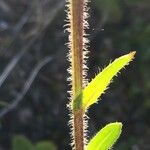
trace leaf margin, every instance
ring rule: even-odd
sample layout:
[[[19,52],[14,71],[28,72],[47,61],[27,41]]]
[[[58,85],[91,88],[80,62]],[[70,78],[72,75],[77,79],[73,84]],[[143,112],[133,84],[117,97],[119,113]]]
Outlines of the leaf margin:
[[[82,91],[81,93],[82,97],[82,99],[81,97],[82,102],[80,102],[80,108],[81,108],[85,111],[93,104],[97,102],[99,97],[104,93],[112,81],[113,77],[117,75],[121,69],[122,69],[126,66],[133,60],[136,53],[136,51],[133,51],[128,54],[121,56],[120,57],[116,59],[106,67],[93,79],[92,80]],[[104,77],[109,73],[109,69],[110,69],[114,68],[116,64],[119,65],[120,65],[119,62],[123,61],[121,66],[119,66],[119,69],[116,69],[115,73],[109,77],[110,78],[106,80],[108,80],[106,84],[105,82],[106,86],[105,84],[103,88],[100,92],[95,93],[98,95],[94,97],[96,97],[97,98],[92,98],[92,101],[90,96],[94,94],[88,94],[91,93],[95,92],[95,91],[91,89],[96,89],[98,91],[99,85],[97,85],[102,83],[100,82],[104,81],[100,78],[104,78],[105,79]],[[92,87],[95,87],[96,84],[97,89]],[[100,93],[98,94],[96,93]],[[78,107],[79,109],[79,106]]]

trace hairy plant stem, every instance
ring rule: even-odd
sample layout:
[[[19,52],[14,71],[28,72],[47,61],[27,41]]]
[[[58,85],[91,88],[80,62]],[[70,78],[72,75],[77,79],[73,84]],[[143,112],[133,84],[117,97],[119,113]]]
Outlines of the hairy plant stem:
[[[81,92],[82,88],[82,80],[83,62],[83,0],[71,0],[71,33],[72,41],[71,45],[72,59],[72,71],[73,71],[72,75],[73,97],[75,97]]]
[[[84,32],[83,23],[83,14],[84,0],[70,0],[70,17],[71,15],[70,23],[71,31],[70,35],[71,37],[71,51],[72,57],[71,55],[72,61],[71,59],[72,77],[72,105],[74,105],[74,101],[73,101],[80,93],[83,87],[83,30]],[[83,111],[81,109],[73,111],[73,127],[74,145],[75,150],[84,150],[84,124]],[[80,102],[82,97],[79,98],[81,99],[78,99]]]
[[[83,115],[83,111],[81,110],[77,110],[79,111],[75,111],[74,114],[74,134],[75,146],[75,150],[84,150],[84,131],[83,133],[84,129],[84,122],[83,118],[84,120]]]

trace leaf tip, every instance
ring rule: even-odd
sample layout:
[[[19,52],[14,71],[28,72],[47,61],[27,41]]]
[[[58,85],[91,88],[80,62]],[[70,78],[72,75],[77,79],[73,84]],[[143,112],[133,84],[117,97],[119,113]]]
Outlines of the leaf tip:
[[[123,124],[120,122],[114,122],[116,123],[111,123],[107,125],[109,126],[110,124],[111,127],[115,127],[116,129],[117,131],[118,129],[118,137],[119,137],[122,131]]]
[[[137,51],[133,51],[129,53],[130,57],[133,59],[134,59],[136,52]]]
[[[122,129],[123,124],[120,122],[114,122],[116,123],[111,123],[107,125],[118,127],[120,129]]]
[[[120,122],[116,122],[111,124],[119,128],[120,129],[122,129],[123,124]]]
[[[114,123],[120,127],[122,127],[123,124],[120,122],[118,122]]]

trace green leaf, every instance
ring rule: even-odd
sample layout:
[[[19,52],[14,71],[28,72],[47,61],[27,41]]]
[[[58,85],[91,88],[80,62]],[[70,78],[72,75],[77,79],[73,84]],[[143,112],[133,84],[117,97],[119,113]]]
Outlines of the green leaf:
[[[122,123],[117,122],[115,123],[111,123],[107,125],[96,134],[97,135],[93,137],[89,143],[86,148],[86,150],[106,150],[110,149],[117,140],[119,137],[121,133],[122,127]]]
[[[18,135],[14,137],[12,141],[12,149],[15,150],[33,150],[33,146],[31,142],[25,137],[20,135]]]
[[[55,145],[52,143],[47,141],[43,141],[38,143],[35,145],[35,150],[56,150],[57,149]]]
[[[107,88],[107,87],[110,83],[112,79],[124,66],[128,65],[130,61],[132,61],[136,52],[135,51],[123,56],[122,56],[117,59],[116,59],[110,64],[101,72],[91,81],[85,89],[83,89],[82,94],[82,102],[81,107],[85,110],[90,106],[98,101],[97,99],[102,95]]]

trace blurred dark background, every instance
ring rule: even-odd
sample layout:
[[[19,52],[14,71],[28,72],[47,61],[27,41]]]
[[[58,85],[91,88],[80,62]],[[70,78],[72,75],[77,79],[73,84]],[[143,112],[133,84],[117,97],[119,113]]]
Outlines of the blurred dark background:
[[[68,102],[68,96],[67,91],[69,88],[66,81],[68,74],[66,70],[68,67],[68,63],[66,57],[68,50],[66,46],[68,33],[64,32],[65,16],[65,0],[0,0],[0,150],[12,150],[12,139],[17,135],[24,135],[30,142],[35,143],[45,140],[50,141],[56,145],[58,150],[70,150],[70,141],[68,123],[69,118],[66,106]],[[99,129],[109,122],[120,121],[124,123],[123,133],[119,141],[113,148],[117,150],[150,150],[150,121],[149,117],[150,113],[150,0],[93,0],[90,4],[90,19],[89,17],[90,28],[88,31],[90,42],[90,51],[88,63],[89,69],[88,75],[89,79],[93,78],[99,69],[107,65],[112,60],[133,50],[137,50],[136,58],[114,81],[111,85],[109,90],[102,97],[103,100],[89,110],[89,137],[93,136]]]

